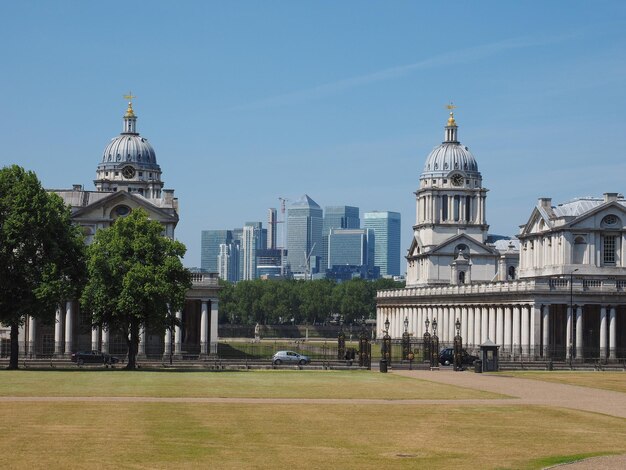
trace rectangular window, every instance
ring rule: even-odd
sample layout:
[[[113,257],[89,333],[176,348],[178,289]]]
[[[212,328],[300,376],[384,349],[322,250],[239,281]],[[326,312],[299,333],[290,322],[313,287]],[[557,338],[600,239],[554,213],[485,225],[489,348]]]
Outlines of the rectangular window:
[[[603,239],[603,259],[605,265],[616,265],[616,237],[613,235],[605,235]]]

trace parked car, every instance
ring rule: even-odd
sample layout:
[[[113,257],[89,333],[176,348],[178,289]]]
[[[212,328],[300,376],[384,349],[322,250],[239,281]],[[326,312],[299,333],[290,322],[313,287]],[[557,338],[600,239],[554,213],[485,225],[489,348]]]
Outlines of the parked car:
[[[276,365],[285,364],[295,364],[304,365],[310,363],[310,357],[291,351],[279,351],[272,357],[272,363]]]
[[[450,365],[454,363],[454,352],[453,348],[445,348],[441,350],[439,357],[439,363],[443,365]],[[464,349],[461,352],[461,363],[464,365],[471,365],[475,360],[479,359],[477,356],[471,355]]]
[[[78,351],[80,352],[72,353],[71,360],[79,365],[86,364],[104,364],[109,365],[114,364],[119,362],[119,358],[112,356],[107,353],[102,352],[98,351]]]

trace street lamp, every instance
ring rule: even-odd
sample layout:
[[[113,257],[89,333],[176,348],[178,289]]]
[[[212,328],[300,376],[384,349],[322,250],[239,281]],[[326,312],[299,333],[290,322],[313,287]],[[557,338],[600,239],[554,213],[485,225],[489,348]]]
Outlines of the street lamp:
[[[454,356],[454,370],[458,371],[462,370],[462,338],[460,333],[461,325],[459,318],[457,318],[455,324],[456,331],[456,335],[454,338],[453,350]]]
[[[388,317],[386,317],[386,320],[384,324],[385,328],[385,334],[388,334],[389,326],[390,326],[390,322]]]
[[[575,317],[573,309],[573,274],[580,269],[577,268],[570,272],[570,330],[569,353],[569,361],[570,369],[572,369],[573,356],[574,352],[574,323]]]
[[[409,322],[408,317],[405,317],[403,324],[404,324],[404,331],[402,335],[402,344],[403,360],[408,360],[411,352],[410,337],[408,330]]]

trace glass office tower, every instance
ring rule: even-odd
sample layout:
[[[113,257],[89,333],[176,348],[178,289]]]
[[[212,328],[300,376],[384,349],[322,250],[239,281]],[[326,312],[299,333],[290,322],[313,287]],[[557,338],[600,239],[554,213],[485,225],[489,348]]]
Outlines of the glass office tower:
[[[399,212],[381,211],[373,211],[364,213],[364,228],[373,230],[375,235],[374,263],[380,270],[380,276],[400,276],[400,249],[401,227],[401,216]]]

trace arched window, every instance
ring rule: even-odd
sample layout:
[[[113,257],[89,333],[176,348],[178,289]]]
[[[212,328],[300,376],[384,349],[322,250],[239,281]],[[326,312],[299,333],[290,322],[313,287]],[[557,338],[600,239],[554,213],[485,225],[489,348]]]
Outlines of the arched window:
[[[443,195],[441,201],[442,199],[442,221],[446,221],[448,218],[448,197],[447,195]]]
[[[460,271],[458,276],[459,284],[465,284],[465,271]]]
[[[572,260],[573,264],[584,264],[584,256],[587,246],[584,236],[577,236],[574,241],[573,252],[573,258]]]
[[[507,275],[507,279],[511,280],[515,280],[516,276],[516,270],[514,266],[509,266],[508,269]]]

